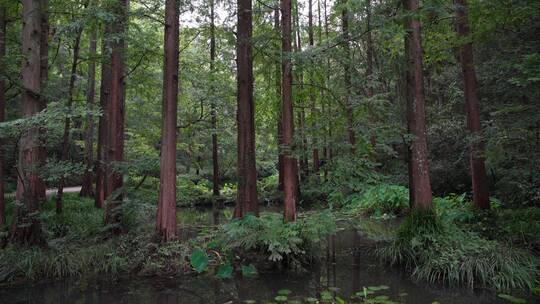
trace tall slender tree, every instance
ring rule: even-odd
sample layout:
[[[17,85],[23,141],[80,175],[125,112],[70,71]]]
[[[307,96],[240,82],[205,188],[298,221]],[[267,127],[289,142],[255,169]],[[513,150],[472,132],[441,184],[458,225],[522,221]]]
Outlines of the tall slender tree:
[[[104,24],[104,30],[102,38],[101,65],[100,105],[102,114],[99,118],[98,133],[97,155],[96,170],[96,176],[95,206],[100,209],[104,207],[107,192],[105,180],[106,180],[106,169],[107,155],[106,151],[108,143],[108,124],[110,97],[110,80],[111,76],[110,53],[110,25],[108,22]]]
[[[7,14],[6,7],[2,4],[0,4],[0,70],[5,71],[4,65],[5,60],[6,50],[6,36],[7,20],[6,22]],[[4,226],[6,222],[5,213],[4,183],[4,150],[3,143],[0,138],[0,228]],[[5,118],[5,109],[6,103],[4,90],[5,90],[4,80],[3,77],[0,77],[0,123],[4,122]]]
[[[237,143],[238,147],[237,165],[238,175],[238,184],[237,199],[235,211],[235,217],[242,217],[247,214],[253,214],[258,216],[257,177],[255,153],[255,128],[254,115],[253,84],[254,80],[253,76],[252,37],[252,4],[251,0],[237,0],[238,17],[237,42],[237,80],[238,84],[237,97],[237,117],[238,139]]]
[[[313,0],[308,0],[308,38],[310,47],[313,48],[315,45],[314,31],[313,14]],[[312,154],[313,170],[316,175],[319,171],[320,164],[318,147],[317,138],[316,134],[312,136],[312,143],[313,145]],[[311,128],[314,130],[316,129],[316,121],[318,117],[318,112],[316,104],[316,96],[312,89],[310,91],[311,118],[312,122]],[[310,74],[310,81],[313,82],[315,78],[312,68]]]
[[[281,18],[282,40],[282,115],[284,167],[284,217],[285,221],[295,221],[297,216],[296,212],[298,181],[298,172],[297,161],[292,154],[294,135],[294,120],[292,90],[292,62],[291,60],[292,48],[291,44],[292,32],[291,0],[281,0]]]
[[[356,144],[356,134],[354,128],[354,108],[352,102],[352,82],[351,65],[349,25],[349,19],[348,0],[342,0],[341,20],[342,22],[342,43],[345,57],[343,65],[344,69],[345,103],[345,107],[347,122],[347,128],[348,140],[352,153],[354,153]]]
[[[455,0],[456,10],[456,28],[459,37],[463,38],[466,42],[461,46],[460,55],[463,76],[465,101],[467,112],[467,124],[469,132],[472,137],[472,142],[469,148],[469,152],[470,170],[472,179],[473,201],[476,208],[481,209],[490,209],[488,180],[485,167],[483,142],[480,140],[482,130],[480,116],[480,105],[477,90],[477,82],[474,61],[472,42],[468,41],[470,34],[468,22],[467,0]]]
[[[97,46],[97,25],[92,25],[89,41],[88,55],[89,59],[88,64],[88,80],[86,92],[86,107],[88,112],[86,118],[86,122],[84,140],[84,158],[86,169],[83,178],[82,187],[80,192],[80,196],[87,197],[94,197],[94,191],[93,185],[94,175],[93,169],[94,165],[94,154],[93,150],[94,142],[94,117],[92,113],[95,107],[96,68]]]
[[[299,166],[301,170],[300,176],[303,181],[309,174],[309,169],[307,153],[307,142],[305,122],[306,118],[305,111],[305,101],[301,94],[298,94],[297,101],[298,107],[299,109],[297,113],[298,118],[299,132],[301,143],[300,147],[301,153],[300,162]],[[300,14],[298,5],[298,1],[294,1],[293,19],[294,35],[294,52],[299,54],[302,53],[302,40],[301,35]],[[297,75],[299,92],[304,92],[304,71],[301,67],[296,70]],[[294,101],[293,106],[294,108]]]
[[[77,70],[79,62],[80,48],[81,40],[83,31],[83,27],[80,25],[76,32],[73,48],[73,56],[68,89],[67,103],[66,104],[67,111],[64,124],[64,131],[62,143],[61,161],[66,162],[69,158],[70,136],[71,123],[70,112],[72,108],[75,91],[75,85],[77,77]],[[62,175],[58,188],[56,200],[56,213],[62,213],[62,206],[63,192],[65,184],[65,179]],[[85,3],[84,7],[87,7],[88,3]]]
[[[165,6],[165,39],[164,52],[165,50],[164,63],[163,101],[162,110],[163,115],[162,130],[161,163],[160,169],[160,187],[158,201],[156,228],[156,232],[161,240],[167,242],[176,238],[176,231],[177,227],[176,216],[176,161],[177,121],[177,111],[179,72],[179,7],[176,0],[167,0]]]
[[[125,86],[124,63],[126,47],[125,38],[127,22],[128,18],[129,0],[116,0],[113,4],[113,11],[116,19],[111,29],[114,38],[111,44],[110,96],[109,97],[110,102],[107,108],[108,116],[107,118],[108,122],[106,156],[106,176],[105,197],[109,199],[106,210],[106,223],[113,227],[112,232],[117,233],[121,232],[121,207],[123,199],[123,193],[119,193],[123,185],[123,174],[114,166],[124,160],[124,126],[125,104]]]
[[[276,95],[278,100],[279,100],[277,113],[278,111],[277,133],[278,155],[278,190],[283,191],[283,160],[284,156],[281,150],[281,147],[283,143],[282,124],[282,116],[281,97],[282,91],[281,84],[281,62],[277,62],[275,66]],[[281,35],[280,20],[280,0],[277,0],[275,4],[274,13],[274,29],[276,33],[280,36]]]
[[[17,169],[19,177],[19,184],[22,189],[22,204],[17,208],[11,231],[11,241],[15,243],[34,245],[42,243],[42,236],[40,222],[38,217],[41,186],[40,187],[39,168],[42,155],[40,148],[40,135],[39,128],[31,128],[23,132],[19,146],[19,164]],[[40,39],[42,7],[39,0],[22,0],[23,12],[22,49],[23,58],[22,67],[22,114],[24,118],[30,119],[43,109],[43,104],[41,98],[41,62],[40,51],[41,43]]]
[[[407,91],[408,125],[409,131],[413,137],[410,148],[411,152],[410,156],[409,173],[411,197],[411,208],[425,211],[432,208],[432,194],[430,180],[426,130],[425,103],[423,76],[423,53],[421,35],[421,24],[417,15],[419,7],[419,0],[405,0],[405,9],[408,14],[406,22],[406,27],[407,35],[405,40],[406,44],[407,68]]]
[[[214,96],[211,103],[211,114],[212,136],[212,149],[213,171],[213,196],[220,196],[220,184],[219,161],[218,145],[217,128],[217,124],[216,101]],[[210,21],[211,19],[210,28],[210,68],[212,75],[212,85],[214,84],[215,78],[215,68],[216,46],[215,21],[215,0],[210,0]],[[214,88],[211,88],[212,95],[215,91]]]

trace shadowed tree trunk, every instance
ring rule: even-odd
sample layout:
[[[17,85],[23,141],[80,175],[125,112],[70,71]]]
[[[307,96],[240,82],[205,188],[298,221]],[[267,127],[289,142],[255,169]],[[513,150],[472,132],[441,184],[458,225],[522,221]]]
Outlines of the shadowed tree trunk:
[[[301,168],[300,180],[304,181],[309,174],[309,169],[307,153],[307,143],[305,123],[305,103],[303,98],[298,97],[297,105],[299,105],[298,117],[299,133],[301,141],[300,149],[301,147],[300,170]],[[301,54],[302,52],[302,45],[299,13],[298,2],[299,1],[295,1],[293,22],[294,32],[294,45],[296,53]],[[297,71],[298,78],[299,92],[304,92],[304,71],[302,68],[298,68]],[[299,93],[298,96],[302,96]],[[293,106],[294,108],[294,101]]]
[[[0,229],[6,224],[5,211],[4,184],[4,149],[2,140],[0,138]],[[0,4],[0,70],[5,71],[4,64],[6,52],[6,7]],[[5,107],[6,103],[4,91],[5,87],[3,78],[0,77],[0,123],[3,123],[5,120]]]
[[[100,209],[104,207],[106,196],[106,185],[105,181],[106,177],[106,166],[107,156],[106,151],[108,143],[108,134],[107,130],[108,126],[109,107],[110,101],[110,80],[111,76],[110,53],[110,24],[106,23],[104,25],[104,31],[102,39],[101,64],[101,75],[100,98],[100,106],[102,114],[99,118],[97,153],[97,161],[95,166],[96,170],[96,181],[95,206]]]
[[[39,112],[46,108],[47,101],[45,96],[46,92],[46,86],[48,79],[48,43],[49,29],[48,6],[48,0],[42,0],[38,2],[40,12],[39,27],[39,38],[37,38],[40,46],[39,49],[39,69],[38,74],[40,79],[39,110],[36,112]],[[39,167],[44,166],[47,154],[44,142],[44,135],[45,131],[43,128],[39,128],[40,137],[38,135],[39,144],[36,148],[39,152],[39,157],[37,165]],[[36,177],[36,189],[39,201],[44,202],[46,199],[46,185],[38,174]],[[20,179],[18,178],[16,194],[16,198],[19,202],[23,200],[23,185]]]
[[[474,64],[473,47],[471,42],[466,42],[461,47],[460,57],[461,61],[464,85],[465,102],[467,111],[467,123],[470,134],[472,137],[472,142],[469,148],[470,171],[472,179],[473,201],[476,208],[481,209],[490,209],[488,180],[485,168],[483,145],[481,138],[482,127],[481,127],[479,99],[477,93],[477,82]],[[456,9],[457,34],[465,40],[469,38],[470,32],[468,23],[467,0],[455,0]]]
[[[93,169],[94,163],[94,155],[93,151],[94,141],[94,117],[91,112],[95,110],[95,95],[96,73],[97,38],[97,27],[93,27],[90,36],[88,54],[89,58],[88,69],[88,81],[86,95],[87,111],[89,111],[86,118],[85,143],[85,155],[84,157],[86,168],[85,174],[84,174],[80,196],[85,197],[93,197],[94,195],[93,181],[94,175]]]
[[[278,104],[277,140],[278,142],[278,171],[279,177],[278,186],[278,190],[281,191],[283,190],[283,154],[280,147],[281,147],[283,143],[282,126],[282,119],[281,100]],[[281,98],[281,63],[277,62],[275,68],[276,90],[276,95],[278,100],[282,99]],[[279,6],[280,4],[279,0],[275,3],[274,18],[274,29],[277,34],[281,36],[280,19],[280,10]]]
[[[408,65],[407,76],[407,93],[408,123],[409,133],[415,137],[412,139],[411,148],[409,174],[411,189],[411,207],[415,209],[424,210],[432,209],[432,195],[429,172],[425,110],[425,102],[423,78],[423,54],[421,36],[421,25],[417,16],[407,17],[406,24],[407,35],[406,38],[406,52]],[[419,5],[419,0],[405,0],[405,8],[408,13],[418,13]]]
[[[40,150],[41,145],[39,128],[31,128],[23,133],[20,141],[18,175],[19,173],[19,184],[22,190],[21,204],[16,210],[11,232],[11,242],[20,244],[33,245],[43,244],[43,238],[39,218],[39,205],[41,188],[39,174],[39,168],[42,154]],[[30,118],[43,110],[43,103],[41,99],[41,65],[40,48],[41,18],[42,8],[39,0],[22,0],[23,14],[22,45],[23,60],[22,65],[22,84],[23,88],[22,97],[22,117]]]
[[[238,156],[237,162],[238,178],[238,184],[237,199],[234,217],[242,217],[247,214],[253,214],[258,216],[257,177],[255,153],[255,130],[254,113],[253,90],[253,64],[251,40],[252,38],[252,5],[251,0],[237,0],[238,18],[237,58],[238,84],[237,100]]]
[[[112,227],[111,232],[115,234],[122,232],[121,224],[123,193],[120,193],[123,186],[123,178],[122,173],[114,166],[124,161],[124,131],[125,97],[124,60],[126,49],[125,37],[127,22],[127,13],[129,0],[118,0],[113,3],[113,10],[117,18],[112,26],[112,33],[115,38],[112,42],[111,55],[110,92],[110,101],[108,109],[108,141],[106,161],[106,188],[105,196],[108,200],[106,211],[106,224]]]
[[[368,99],[370,99],[370,105],[372,99],[374,95],[373,80],[373,62],[374,52],[373,39],[371,31],[371,0],[367,0],[366,3],[366,42],[367,46],[366,55],[366,76],[367,86],[366,91]],[[373,148],[375,148],[377,143],[377,136],[373,130],[370,138],[370,142]],[[370,106],[370,121],[373,123],[375,120],[375,110],[373,106]]]
[[[215,97],[213,97],[211,105],[211,113],[212,135],[212,149],[213,171],[213,196],[220,196],[220,186],[219,163],[218,145],[217,128],[217,115],[215,107]],[[216,48],[215,25],[215,4],[214,0],[210,0],[210,12],[211,16],[210,32],[211,36],[210,43],[210,59],[212,78],[212,85],[215,80],[214,77],[215,66]],[[212,88],[213,95],[215,91],[214,88]]]
[[[177,227],[176,216],[176,167],[177,113],[179,61],[179,7],[176,0],[167,0],[165,5],[165,42],[164,49],[165,53],[164,62],[164,72],[162,116],[163,115],[160,178],[160,186],[158,202],[156,228],[156,232],[161,241],[168,242],[176,238],[176,231]]]
[[[347,124],[347,128],[348,140],[353,155],[355,152],[356,140],[356,136],[354,128],[354,109],[352,103],[352,92],[351,69],[351,65],[349,27],[349,13],[347,7],[347,0],[342,0],[342,29],[343,49],[345,54],[344,71],[345,100]]]
[[[83,29],[82,25],[77,31],[74,43],[73,54],[73,59],[72,64],[69,84],[68,89],[68,94],[66,108],[67,112],[64,124],[64,131],[62,143],[62,148],[61,161],[66,163],[69,159],[70,137],[71,121],[70,116],[73,103],[73,99],[75,91],[75,84],[77,76],[76,74],[79,61],[80,45]],[[65,178],[61,176],[58,188],[56,200],[56,213],[59,214],[62,212],[63,189],[65,185]],[[87,4],[85,4],[86,9]]]
[[[297,161],[292,155],[294,135],[294,119],[292,93],[292,63],[291,58],[292,48],[291,43],[292,33],[291,0],[281,0],[281,8],[282,48],[282,115],[284,167],[284,217],[285,221],[295,221],[297,216],[296,211],[298,183],[298,174]]]
[[[318,113],[316,105],[316,97],[312,89],[310,93],[311,115],[312,125],[311,124],[313,134],[312,138],[313,148],[312,152],[313,170],[315,174],[318,174],[320,164],[318,148],[317,137],[315,130],[316,128],[316,120],[318,117]],[[308,38],[310,47],[314,48],[315,43],[314,42],[313,14],[313,0],[308,0]],[[314,83],[314,74],[312,69],[310,75],[310,81]]]

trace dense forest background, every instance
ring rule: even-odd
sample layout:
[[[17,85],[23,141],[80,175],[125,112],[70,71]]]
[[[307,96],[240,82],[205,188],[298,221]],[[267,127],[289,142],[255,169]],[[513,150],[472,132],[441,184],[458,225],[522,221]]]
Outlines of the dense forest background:
[[[44,209],[45,189],[55,189],[56,212],[62,213],[63,188],[82,186],[81,196],[94,197],[96,208],[106,206],[105,223],[112,234],[122,234],[131,214],[143,206],[154,212],[158,200],[157,231],[167,242],[176,238],[176,207],[237,203],[233,217],[259,213],[257,204],[285,204],[285,221],[295,221],[297,210],[319,204],[335,209],[353,207],[362,195],[375,186],[394,191],[404,189],[407,204],[419,210],[432,205],[431,196],[459,198],[462,205],[497,209],[536,210],[540,203],[540,2],[533,0],[386,0],[224,1],[214,0],[176,1],[148,0],[0,0],[0,90],[2,203],[1,208],[2,243],[43,244],[43,238],[31,226],[39,225],[34,213]],[[382,209],[377,217],[404,215],[394,209]],[[471,163],[482,161],[481,176],[471,173]],[[526,249],[540,250],[539,242],[533,241]],[[31,18],[38,10],[40,18]]]

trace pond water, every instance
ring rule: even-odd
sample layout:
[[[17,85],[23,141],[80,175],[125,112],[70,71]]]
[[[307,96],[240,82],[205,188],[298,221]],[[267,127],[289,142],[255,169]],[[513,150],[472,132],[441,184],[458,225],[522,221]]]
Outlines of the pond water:
[[[177,303],[241,303],[247,300],[255,300],[262,303],[275,298],[279,290],[286,289],[293,291],[288,299],[303,299],[307,297],[317,297],[322,292],[329,289],[346,299],[364,287],[385,285],[389,288],[376,292],[377,295],[387,295],[396,302],[421,304],[434,302],[462,304],[477,303],[505,303],[489,290],[472,290],[464,288],[449,288],[413,282],[402,270],[381,265],[369,252],[373,243],[362,230],[346,229],[330,238],[322,254],[327,257],[322,265],[315,265],[305,274],[262,273],[256,278],[243,278],[239,276],[233,279],[221,280],[203,276],[194,276],[178,278],[124,278],[112,281],[108,280],[103,281],[75,279],[0,289],[0,303],[13,304],[23,303],[66,304],[79,303],[83,304],[140,303],[170,304]],[[197,223],[211,225],[223,219],[223,212],[192,211],[181,216],[182,223],[192,224]],[[226,217],[231,210],[225,210]]]

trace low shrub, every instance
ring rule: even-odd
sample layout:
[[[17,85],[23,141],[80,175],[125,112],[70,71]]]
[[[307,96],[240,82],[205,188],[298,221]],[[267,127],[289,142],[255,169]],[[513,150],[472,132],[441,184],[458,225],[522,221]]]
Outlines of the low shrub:
[[[377,254],[384,260],[392,264],[402,265],[412,271],[412,276],[420,280],[425,280],[431,283],[436,282],[443,282],[451,285],[465,284],[471,287],[478,285],[494,287],[498,289],[531,288],[539,273],[539,266],[537,258],[522,250],[513,248],[495,241],[487,240],[472,232],[462,230],[449,222],[443,221],[434,213],[427,213],[413,212],[405,220],[392,241],[377,250]]]
[[[369,215],[378,218],[390,216],[391,217],[404,214],[409,209],[409,190],[405,187],[396,185],[380,184],[382,185],[372,186],[359,193],[351,195],[347,198],[346,203],[343,208],[350,214],[358,214]]]
[[[298,257],[312,254],[311,250],[322,240],[336,230],[336,225],[329,211],[325,212],[314,213],[300,218],[294,222],[285,223],[281,214],[275,213],[264,213],[259,217],[248,215],[241,219],[236,219],[225,225],[216,233],[215,238],[217,245],[226,252],[251,251],[257,251],[267,255],[268,259],[275,262],[283,260],[286,257]]]

